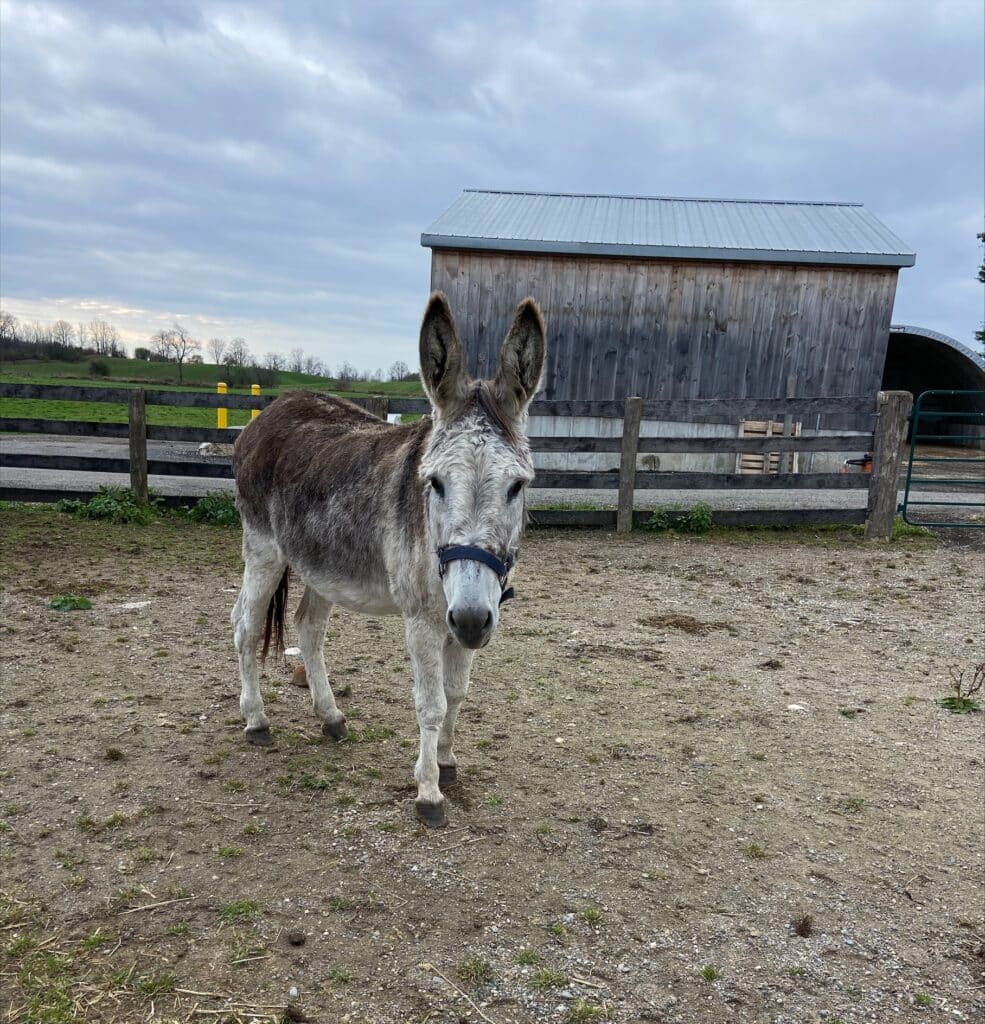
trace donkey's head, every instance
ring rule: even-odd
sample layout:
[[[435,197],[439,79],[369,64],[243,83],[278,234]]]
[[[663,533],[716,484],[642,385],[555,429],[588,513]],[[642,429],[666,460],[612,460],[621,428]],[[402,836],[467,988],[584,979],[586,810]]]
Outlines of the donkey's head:
[[[423,319],[420,340],[421,378],[433,408],[434,427],[421,464],[429,538],[441,569],[449,631],[464,646],[474,650],[487,644],[495,632],[509,568],[515,558],[524,524],[524,488],[535,476],[526,435],[526,410],[537,388],[545,358],[545,327],[539,308],[531,298],[521,301],[500,353],[495,379],[472,381],[464,369],[462,348],[445,295],[433,293]]]

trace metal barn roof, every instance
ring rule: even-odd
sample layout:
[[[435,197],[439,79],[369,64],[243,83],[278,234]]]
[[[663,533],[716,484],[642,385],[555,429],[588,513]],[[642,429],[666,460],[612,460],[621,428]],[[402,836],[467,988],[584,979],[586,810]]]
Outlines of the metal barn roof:
[[[573,194],[467,189],[420,237],[424,247],[634,257],[902,267],[915,265],[915,253],[859,203],[774,201]]]

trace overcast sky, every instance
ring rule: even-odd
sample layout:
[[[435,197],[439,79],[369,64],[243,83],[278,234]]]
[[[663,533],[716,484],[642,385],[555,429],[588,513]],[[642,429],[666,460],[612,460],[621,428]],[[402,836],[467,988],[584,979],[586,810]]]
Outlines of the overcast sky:
[[[429,285],[429,252],[419,245],[420,234],[467,186],[694,196],[861,201],[917,252],[917,267],[902,270],[893,321],[930,327],[970,344],[983,315],[976,232],[983,230],[983,0],[656,0],[523,2],[207,2],[102,0],[74,3],[4,0],[0,6],[2,259],[0,289],[4,307],[23,319],[108,319],[137,343],[176,317],[200,337],[243,335],[258,354],[302,345],[334,367],[346,359],[365,369],[416,358],[416,330]]]

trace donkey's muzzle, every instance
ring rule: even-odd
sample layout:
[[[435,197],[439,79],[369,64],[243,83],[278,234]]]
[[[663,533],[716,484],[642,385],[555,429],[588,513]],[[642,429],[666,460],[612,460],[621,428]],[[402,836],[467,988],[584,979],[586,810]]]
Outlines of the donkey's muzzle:
[[[450,632],[464,647],[475,650],[485,646],[491,637],[495,624],[492,610],[481,607],[464,607],[460,608],[449,608],[447,615],[447,622]]]

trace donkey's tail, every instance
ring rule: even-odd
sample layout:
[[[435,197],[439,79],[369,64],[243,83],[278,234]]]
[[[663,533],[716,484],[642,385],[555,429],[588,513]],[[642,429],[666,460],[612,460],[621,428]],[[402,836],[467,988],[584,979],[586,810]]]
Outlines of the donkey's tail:
[[[284,641],[285,633],[285,618],[287,603],[290,568],[286,567],[284,572],[267,608],[261,655],[261,662],[265,663],[272,641],[276,652],[283,652],[285,645]]]

